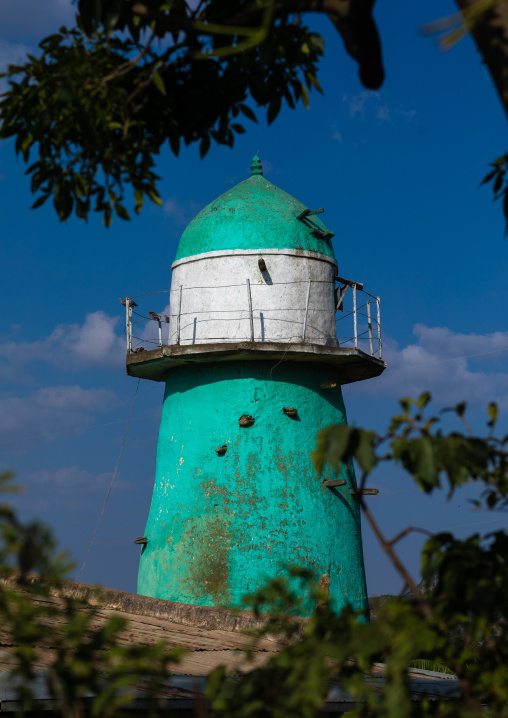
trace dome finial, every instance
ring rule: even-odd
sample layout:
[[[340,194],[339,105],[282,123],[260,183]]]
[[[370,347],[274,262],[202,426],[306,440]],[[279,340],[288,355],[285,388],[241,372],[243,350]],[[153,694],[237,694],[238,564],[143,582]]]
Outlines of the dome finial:
[[[252,160],[251,169],[251,176],[261,175],[262,177],[263,173],[261,162],[259,156],[259,151],[258,151]]]

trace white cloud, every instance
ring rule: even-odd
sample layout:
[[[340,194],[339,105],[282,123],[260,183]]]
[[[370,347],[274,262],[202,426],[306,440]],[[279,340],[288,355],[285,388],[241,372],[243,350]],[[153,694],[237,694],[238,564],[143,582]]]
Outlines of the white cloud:
[[[476,355],[481,355],[483,359],[495,361],[500,358],[504,358],[500,352],[508,350],[508,332],[496,332],[483,335],[474,333],[470,334],[455,333],[444,327],[427,327],[421,324],[416,324],[413,331],[418,338],[421,345],[431,352],[443,356],[455,357],[465,355],[470,358]]]
[[[269,174],[274,174],[281,175],[281,169],[272,164],[270,160],[265,158],[261,158],[261,162],[264,175]]]
[[[384,121],[388,121],[389,122],[391,120],[390,113],[388,106],[385,104],[378,106],[376,109],[376,115],[377,119]]]
[[[51,440],[62,433],[79,433],[92,424],[96,413],[110,411],[117,408],[120,402],[115,392],[104,389],[84,389],[79,386],[52,386],[39,389],[23,397],[4,395],[0,401],[0,451],[7,453],[23,453]]]
[[[332,139],[340,143],[342,143],[342,135],[340,131],[338,129],[336,123],[334,123],[331,127],[332,131],[333,131],[332,135]]]
[[[198,204],[191,200],[191,201],[182,202],[175,197],[170,197],[164,201],[163,210],[164,214],[173,221],[174,225],[181,228],[189,224],[199,211],[201,208]]]
[[[55,471],[43,469],[28,473],[19,473],[16,477],[16,483],[24,487],[25,493],[15,502],[26,511],[37,513],[56,510],[73,511],[82,511],[88,507],[97,509],[99,497],[104,496],[112,477],[112,470],[95,474],[75,465],[62,468]],[[116,477],[115,484],[115,491],[124,490],[130,487],[129,483]]]
[[[416,109],[407,110],[402,107],[396,108],[390,108],[387,103],[383,100],[379,92],[363,91],[357,95],[350,97],[344,93],[342,102],[348,106],[349,116],[353,119],[359,119],[363,121],[373,117],[382,122],[392,123],[395,120],[402,117],[407,121],[411,121],[416,114]]]
[[[44,361],[60,368],[104,367],[119,368],[123,365],[126,348],[124,338],[114,332],[120,321],[120,317],[111,317],[101,310],[87,315],[83,324],[62,324],[57,326],[49,336],[44,339],[31,342],[0,338],[0,376],[7,380],[22,382],[27,379],[26,368],[31,362]]]
[[[394,342],[385,341],[383,357],[389,366],[382,376],[371,382],[361,382],[358,386],[358,392],[374,395],[388,395],[394,398],[405,396],[418,396],[422,391],[430,390],[439,405],[452,405],[465,399],[470,405],[483,407],[491,400],[497,401],[503,411],[508,411],[508,332],[495,332],[482,335],[455,333],[446,327],[427,327],[418,323],[413,331],[418,341],[400,349]],[[483,368],[477,366],[481,363]]]
[[[43,407],[47,407],[51,409],[57,409],[104,410],[111,407],[112,402],[116,403],[116,394],[110,390],[100,389],[85,389],[76,385],[74,386],[56,386],[40,388],[34,397],[34,404]]]
[[[359,94],[349,99],[349,111],[351,118],[355,118],[358,114],[362,120],[365,116],[365,106],[367,102],[373,99],[375,100],[379,100],[379,93],[375,92],[370,92],[364,91]]]
[[[178,201],[173,198],[168,198],[164,203],[163,207],[163,211],[165,215],[173,220],[176,225],[181,226],[186,226],[189,221],[186,213],[181,205]]]
[[[87,315],[83,325],[69,325],[63,327],[62,340],[62,346],[75,359],[80,363],[89,366],[109,366],[116,367],[123,363],[126,349],[125,339],[115,334],[115,329],[119,323],[119,317],[111,317],[101,310]]]

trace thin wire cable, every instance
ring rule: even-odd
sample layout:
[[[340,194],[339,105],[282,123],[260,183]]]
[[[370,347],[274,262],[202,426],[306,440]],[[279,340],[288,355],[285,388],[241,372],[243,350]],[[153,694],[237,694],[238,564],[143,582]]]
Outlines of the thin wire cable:
[[[245,283],[235,284],[237,283],[229,285],[210,285],[186,287],[182,287],[183,291],[187,291],[197,289],[213,289],[211,290],[236,287],[245,287]],[[253,285],[257,287],[268,287],[278,285],[303,284],[307,284],[308,280],[297,280],[290,282],[273,282]],[[131,297],[131,299],[140,298],[156,294],[168,294],[179,292],[179,286],[178,288],[162,291],[157,291]],[[328,284],[333,285],[335,282],[328,280],[312,280],[312,283],[321,284]],[[369,296],[374,296],[369,294]]]
[[[75,580],[79,581],[80,576],[85,566],[93,544],[96,534],[99,525],[105,510],[113,485],[115,480],[118,467],[125,443],[130,422],[141,379],[138,379],[138,381],[129,414],[128,420],[119,454],[115,465],[113,475],[99,516],[82,566]]]

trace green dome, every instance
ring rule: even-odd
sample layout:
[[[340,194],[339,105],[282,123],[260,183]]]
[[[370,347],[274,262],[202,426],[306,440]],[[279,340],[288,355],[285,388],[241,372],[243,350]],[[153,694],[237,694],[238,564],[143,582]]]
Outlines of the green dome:
[[[223,194],[203,209],[189,224],[181,237],[175,260],[203,253],[224,250],[236,250],[297,249],[318,252],[334,258],[331,240],[332,234],[314,214],[301,219],[297,218],[307,207],[263,177],[259,159],[254,157],[251,176]]]

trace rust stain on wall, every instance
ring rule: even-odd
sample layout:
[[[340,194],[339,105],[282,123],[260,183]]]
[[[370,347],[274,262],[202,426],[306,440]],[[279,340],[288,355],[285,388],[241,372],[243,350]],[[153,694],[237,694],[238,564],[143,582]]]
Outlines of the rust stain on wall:
[[[181,547],[185,546],[185,553],[191,551],[193,557],[189,564],[190,571],[185,582],[189,593],[199,600],[206,594],[211,595],[216,605],[227,604],[230,599],[229,576],[229,556],[232,542],[230,522],[218,515],[214,516],[207,515],[189,520],[181,538]]]

